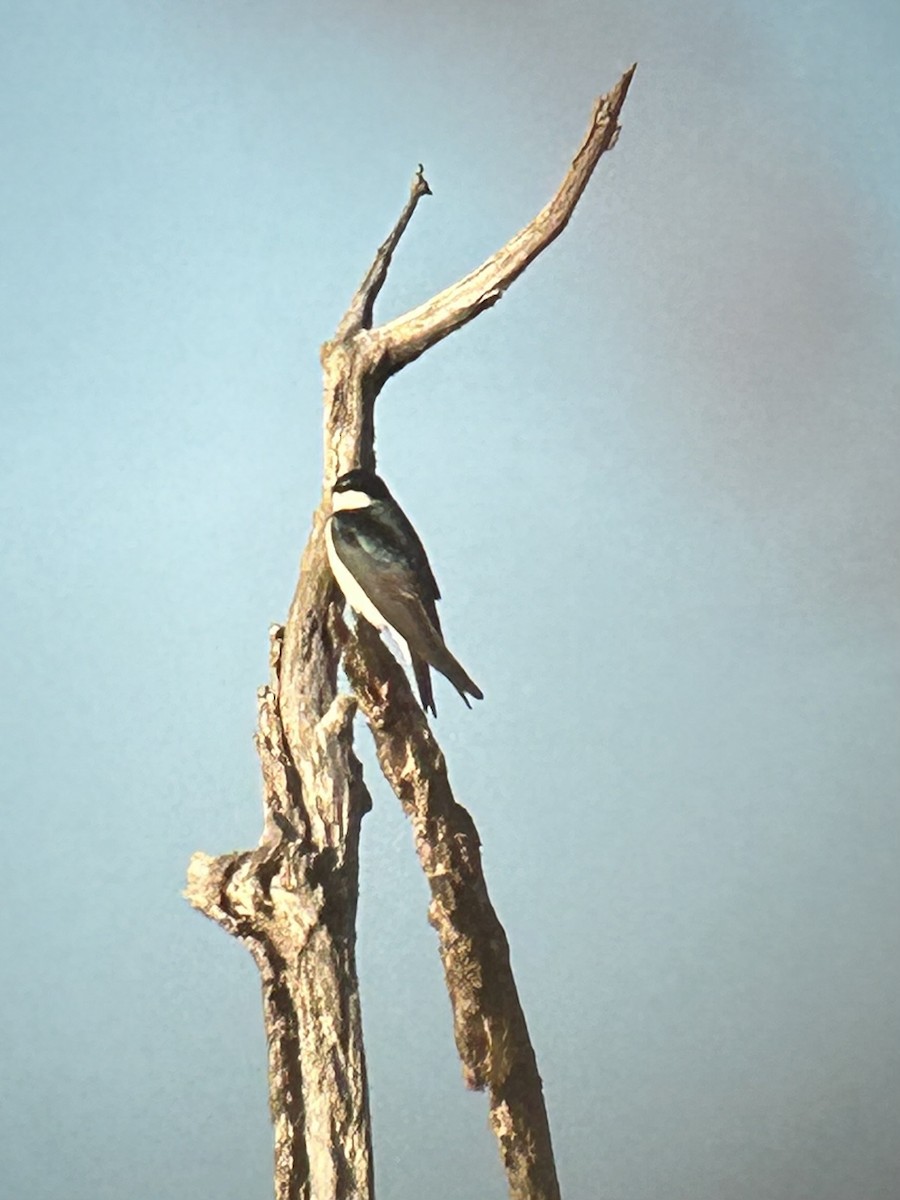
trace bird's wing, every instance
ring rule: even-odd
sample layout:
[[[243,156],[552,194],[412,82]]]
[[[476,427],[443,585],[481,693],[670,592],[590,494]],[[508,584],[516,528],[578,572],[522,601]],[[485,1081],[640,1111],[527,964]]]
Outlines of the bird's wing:
[[[428,657],[427,648],[434,642],[441,642],[434,595],[436,589],[430,569],[422,571],[422,560],[427,564],[421,545],[412,544],[393,524],[385,522],[365,510],[340,510],[332,516],[332,535],[335,552],[363,589],[379,613],[409,644],[412,652]]]
[[[372,507],[359,510],[340,510],[332,516],[332,538],[335,552],[382,617],[408,643],[424,707],[434,708],[428,664],[448,676],[467,704],[466,692],[480,699],[483,695],[445,645],[436,611],[437,587],[418,538],[412,543],[405,530],[396,523],[382,521]]]
[[[421,593],[424,602],[440,600],[440,592],[423,545],[415,529],[401,508],[395,503],[388,504],[376,501],[368,510],[355,510],[370,519],[377,525],[382,537],[390,537],[393,551],[415,572],[416,578],[422,582]]]

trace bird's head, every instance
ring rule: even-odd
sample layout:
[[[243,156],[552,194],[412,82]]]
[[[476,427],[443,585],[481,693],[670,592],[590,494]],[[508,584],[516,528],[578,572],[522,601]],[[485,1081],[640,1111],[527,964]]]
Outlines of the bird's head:
[[[360,468],[356,468],[340,476],[332,487],[332,510],[337,511],[369,507],[374,501],[388,498],[390,494],[383,480],[376,473]]]

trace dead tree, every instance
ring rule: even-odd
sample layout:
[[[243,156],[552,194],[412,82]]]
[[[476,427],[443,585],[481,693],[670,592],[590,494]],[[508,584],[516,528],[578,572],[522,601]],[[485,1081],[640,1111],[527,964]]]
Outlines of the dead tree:
[[[454,800],[443,754],[402,670],[373,629],[360,619],[352,635],[342,620],[342,604],[327,563],[322,534],[334,478],[355,466],[374,468],[374,405],[383,383],[426,350],[500,300],[506,289],[565,227],[601,155],[616,143],[620,114],[634,69],[594,105],[587,133],[555,196],[536,217],[481,266],[425,303],[393,321],[373,328],[373,310],[395,250],[421,198],[431,193],[420,166],[396,226],[379,250],[332,339],[321,348],[324,382],[324,488],[301,563],[299,579],[286,623],[271,630],[270,681],[259,691],[257,744],[264,783],[264,829],[257,849],[212,857],[199,853],[190,860],[187,894],[188,901],[248,947],[261,973],[269,1058],[269,1091],[275,1143],[276,1200],[370,1200],[373,1195],[370,1126],[355,951],[360,821],[372,804],[353,747],[353,716],[361,711],[374,737],[379,763],[411,822],[417,853],[431,890],[429,918],[437,932],[465,1082],[490,1094],[490,1123],[497,1138],[513,1200],[556,1200],[559,1191],[541,1082],[511,970],[506,935],[491,905],[481,867],[479,836],[469,813]],[[353,694],[338,692],[338,667],[342,658]]]

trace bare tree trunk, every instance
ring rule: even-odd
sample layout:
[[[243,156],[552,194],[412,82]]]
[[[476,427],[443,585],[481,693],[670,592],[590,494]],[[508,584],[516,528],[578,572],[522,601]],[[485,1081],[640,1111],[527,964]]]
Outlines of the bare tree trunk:
[[[269,1053],[270,1106],[275,1129],[275,1200],[369,1200],[373,1196],[370,1125],[355,954],[359,838],[362,816],[372,806],[352,744],[354,716],[359,706],[372,731],[381,768],[412,823],[417,852],[431,889],[430,919],[438,933],[458,1049],[468,1087],[489,1090],[491,1125],[497,1136],[513,1200],[557,1200],[559,1191],[541,1082],[510,966],[507,939],[489,898],[481,867],[479,838],[471,817],[452,797],[444,757],[404,673],[371,628],[360,620],[351,638],[340,615],[343,606],[328,568],[322,535],[334,479],[355,466],[374,468],[374,404],[386,379],[500,299],[506,289],[564,228],[600,157],[617,140],[619,116],[635,67],[594,105],[587,134],[554,198],[533,220],[481,266],[418,308],[380,327],[372,327],[374,303],[385,281],[394,251],[420,199],[431,193],[420,166],[404,210],[362,282],[332,340],[322,347],[324,382],[324,490],[313,520],[287,622],[271,630],[270,683],[260,690],[257,742],[264,783],[264,828],[258,848],[212,858],[198,852],[190,862],[186,895],[192,904],[245,944],[260,969]],[[337,693],[337,670],[342,653],[353,696]]]

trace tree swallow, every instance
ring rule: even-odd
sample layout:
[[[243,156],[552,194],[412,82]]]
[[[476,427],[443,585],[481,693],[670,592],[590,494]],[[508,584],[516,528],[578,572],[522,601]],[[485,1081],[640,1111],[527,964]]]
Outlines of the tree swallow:
[[[407,645],[423,708],[437,716],[429,667],[445,674],[470,708],[467,694],[482,700],[483,694],[444,644],[436,603],[441,596],[421,541],[407,517],[379,475],[362,469],[355,469],[340,476],[332,488],[332,512],[326,523],[327,554],[333,575],[351,608],[379,630],[388,630]]]

